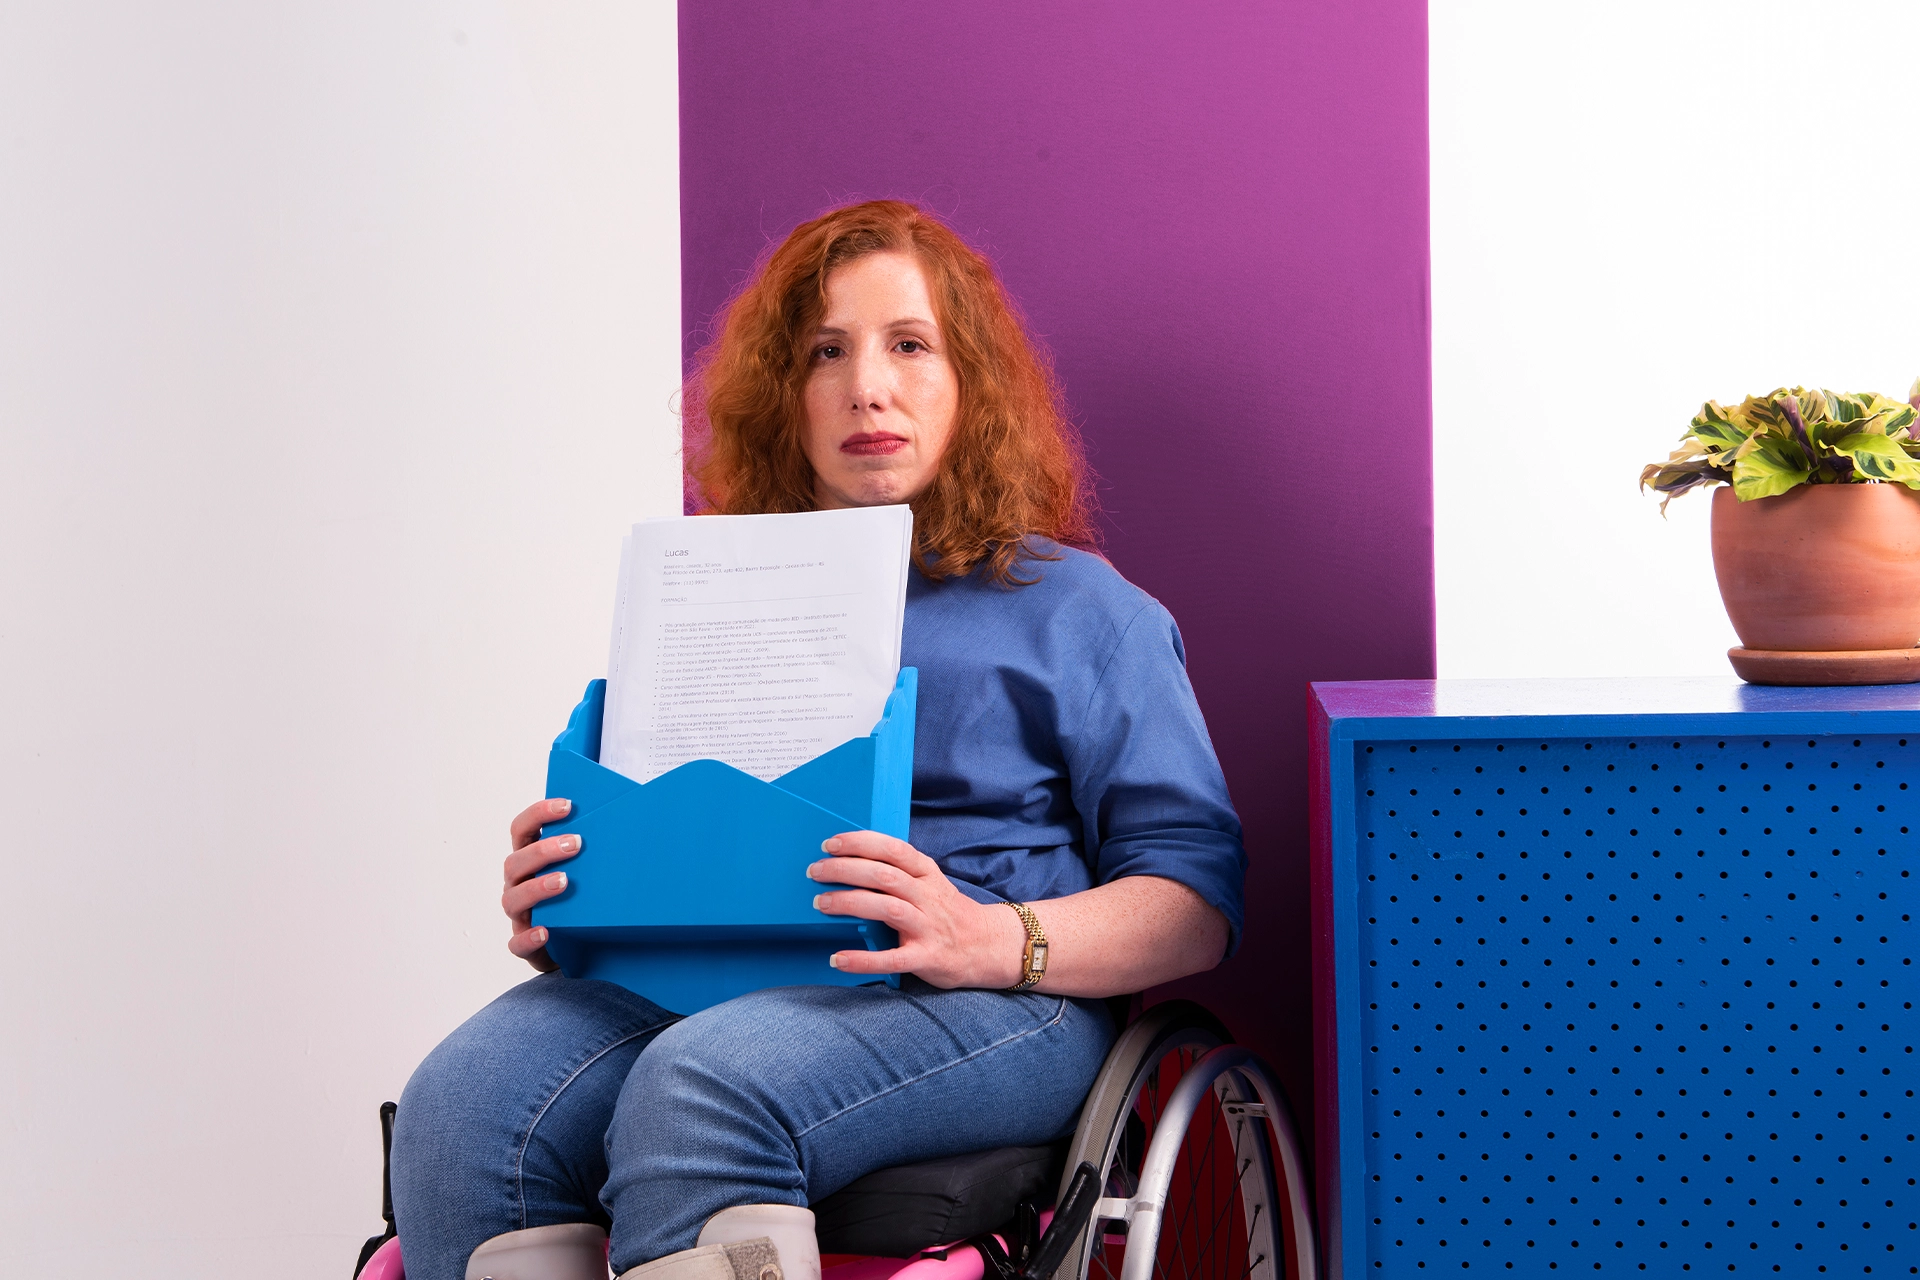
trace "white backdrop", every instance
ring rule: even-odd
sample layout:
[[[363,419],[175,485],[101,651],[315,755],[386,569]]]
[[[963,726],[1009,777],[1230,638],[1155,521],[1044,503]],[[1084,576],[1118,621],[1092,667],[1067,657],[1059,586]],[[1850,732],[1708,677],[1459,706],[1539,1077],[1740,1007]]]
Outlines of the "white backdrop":
[[[0,994],[0,1271],[48,1275],[339,1277],[377,1216],[375,1108],[446,1029],[523,972],[504,952],[495,896],[506,816],[540,790],[544,745],[604,656],[619,528],[677,508],[678,245],[672,2],[95,3],[0,8],[0,800],[10,817],[11,961]],[[1438,578],[1443,675],[1722,673],[1730,635],[1714,592],[1697,495],[1662,522],[1633,477],[1670,447],[1696,405],[1796,381],[1901,394],[1920,367],[1918,240],[1920,101],[1911,88],[1920,9],[1901,1],[1632,0],[1602,7],[1440,0],[1431,7]]]
[[[7,967],[0,1002],[0,1272],[21,1276],[345,1278],[360,1240],[379,1226],[377,1108],[441,1034],[526,971],[506,955],[496,896],[507,818],[541,791],[545,748],[588,678],[603,673],[619,531],[633,519],[677,510],[678,230],[675,11],[672,0],[93,3],[0,7],[0,806],[9,817]]]
[[[1718,600],[1707,543],[1706,494],[1676,499],[1663,523],[1656,499],[1635,492],[1640,466],[1664,458],[1703,399],[1730,402],[1789,383],[1904,395],[1920,368],[1919,102],[1911,66],[1920,42],[1920,7],[1909,0],[1624,0],[1604,5],[1505,0],[1434,0],[1430,6],[1436,526],[1440,674],[1448,676],[1720,674],[1732,678],[1723,653],[1736,641]]]

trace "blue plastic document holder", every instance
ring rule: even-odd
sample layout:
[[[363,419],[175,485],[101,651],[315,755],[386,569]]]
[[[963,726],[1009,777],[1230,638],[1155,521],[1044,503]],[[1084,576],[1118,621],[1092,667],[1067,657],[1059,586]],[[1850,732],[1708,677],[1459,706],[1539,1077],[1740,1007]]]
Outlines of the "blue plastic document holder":
[[[751,991],[783,985],[861,985],[876,975],[841,973],[827,961],[838,950],[885,950],[898,945],[894,931],[879,923],[817,912],[811,901],[824,887],[804,874],[828,837],[863,828],[907,839],[918,670],[903,667],[872,734],[846,742],[769,783],[716,760],[692,760],[642,785],[598,764],[606,681],[593,680],[550,753],[546,796],[572,799],[570,818],[542,829],[545,836],[578,833],[583,850],[566,864],[568,889],[534,908],[532,922],[549,930],[548,952],[568,977],[613,981],[674,1012],[689,1014]]]

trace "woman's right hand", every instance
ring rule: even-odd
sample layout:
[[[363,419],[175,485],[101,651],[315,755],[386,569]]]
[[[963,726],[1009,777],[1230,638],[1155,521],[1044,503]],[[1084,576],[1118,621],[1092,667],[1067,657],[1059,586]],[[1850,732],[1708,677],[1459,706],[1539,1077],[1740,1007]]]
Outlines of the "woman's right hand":
[[[541,839],[540,827],[564,819],[572,809],[569,799],[547,799],[528,807],[513,820],[510,830],[512,851],[504,862],[504,889],[501,901],[512,927],[507,949],[543,973],[559,968],[546,951],[547,929],[531,925],[530,912],[535,905],[564,891],[569,880],[565,871],[546,872],[554,862],[575,856],[581,848],[581,837],[571,834]]]

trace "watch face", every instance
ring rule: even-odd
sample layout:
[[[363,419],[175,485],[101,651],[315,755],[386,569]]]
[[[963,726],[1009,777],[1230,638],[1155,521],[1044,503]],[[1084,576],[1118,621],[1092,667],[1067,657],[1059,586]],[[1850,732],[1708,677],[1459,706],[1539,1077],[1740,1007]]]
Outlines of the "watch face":
[[[1046,967],[1048,947],[1045,942],[1033,944],[1030,949],[1031,955],[1028,968],[1037,973],[1043,973]]]

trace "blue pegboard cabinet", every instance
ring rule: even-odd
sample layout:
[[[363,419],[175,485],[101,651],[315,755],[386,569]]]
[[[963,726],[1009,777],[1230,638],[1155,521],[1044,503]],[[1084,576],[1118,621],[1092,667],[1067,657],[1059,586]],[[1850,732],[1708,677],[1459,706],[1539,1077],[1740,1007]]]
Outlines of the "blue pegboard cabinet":
[[[1578,1273],[1920,1275],[1920,1143],[1916,1143],[1916,829],[1920,829],[1920,688],[1778,689],[1702,680],[1322,683],[1311,687],[1320,1216],[1333,1277]]]

